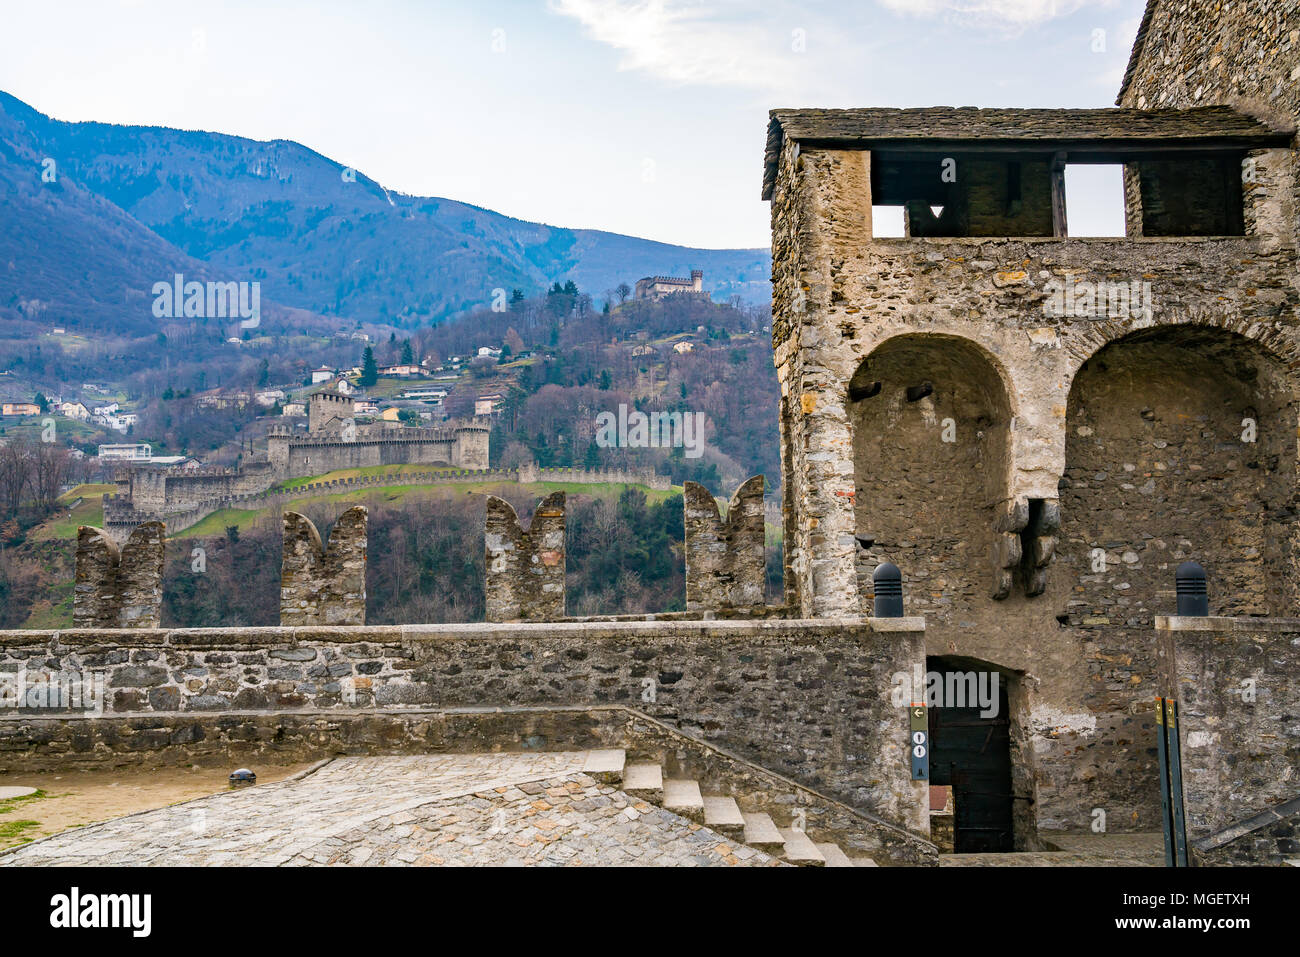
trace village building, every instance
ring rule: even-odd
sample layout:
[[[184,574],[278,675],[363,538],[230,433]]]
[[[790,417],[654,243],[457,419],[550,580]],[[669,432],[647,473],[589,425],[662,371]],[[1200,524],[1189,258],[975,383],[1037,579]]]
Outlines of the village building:
[[[102,462],[120,461],[125,462],[148,462],[153,458],[152,447],[146,443],[136,444],[117,444],[99,445],[97,455]]]

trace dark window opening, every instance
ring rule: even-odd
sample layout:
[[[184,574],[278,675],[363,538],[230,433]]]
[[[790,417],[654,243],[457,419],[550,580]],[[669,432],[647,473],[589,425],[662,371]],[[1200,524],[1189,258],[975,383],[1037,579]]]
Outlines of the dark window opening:
[[[872,232],[875,237],[955,238],[970,237],[1187,237],[1244,235],[1242,155],[1239,151],[1143,153],[1108,151],[1099,146],[1065,152],[1000,152],[948,153],[939,148],[904,152],[886,149],[872,152]]]
[[[889,222],[882,208],[902,210],[904,237],[1014,236],[1052,236],[1050,157],[1008,157],[972,154],[920,156],[880,154],[872,169],[873,222]]]
[[[1244,235],[1241,157],[1235,156],[1146,160],[1128,164],[1126,175],[1130,181],[1130,192],[1136,192],[1136,204],[1130,197],[1130,217],[1132,225],[1140,228],[1139,235],[1153,237]]]

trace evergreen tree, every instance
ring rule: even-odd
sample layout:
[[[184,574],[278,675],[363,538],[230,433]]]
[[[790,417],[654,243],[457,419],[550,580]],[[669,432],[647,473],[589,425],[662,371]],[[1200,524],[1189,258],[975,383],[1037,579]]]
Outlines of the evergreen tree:
[[[362,373],[359,379],[359,384],[363,387],[372,387],[378,382],[378,368],[372,347],[367,346],[363,354]]]

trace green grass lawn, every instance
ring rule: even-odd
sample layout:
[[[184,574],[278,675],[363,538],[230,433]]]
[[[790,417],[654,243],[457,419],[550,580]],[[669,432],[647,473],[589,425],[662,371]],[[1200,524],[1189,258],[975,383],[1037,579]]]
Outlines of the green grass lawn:
[[[56,433],[58,441],[83,440],[102,432],[100,428],[57,414],[47,414],[14,419],[6,418],[1,430],[7,438],[23,438],[33,442],[41,440],[45,419],[52,419],[55,424]]]
[[[54,630],[70,628],[74,620],[73,598],[74,592],[74,583],[70,581],[52,586],[49,590],[48,597],[34,603],[27,618],[20,627],[27,630]]]
[[[267,513],[265,509],[246,510],[242,509],[223,509],[211,514],[195,525],[182,531],[168,534],[168,539],[205,538],[224,537],[228,527],[235,526],[241,533],[250,529]]]
[[[308,502],[331,502],[343,508],[377,499],[387,504],[399,504],[429,496],[447,497],[469,493],[498,493],[507,488],[522,488],[540,500],[552,492],[563,490],[568,494],[615,499],[627,485],[612,483],[593,484],[545,482],[517,486],[511,482],[485,481],[442,485],[425,484],[369,486],[341,493],[304,496],[286,501],[285,508],[298,511]],[[235,526],[242,532],[248,531],[267,515],[266,510],[223,509],[210,515],[195,526],[168,536],[173,539],[222,537],[228,527]],[[683,491],[679,486],[666,491],[644,489],[648,502],[657,503]]]
[[[28,537],[35,541],[75,539],[78,527],[82,525],[103,527],[103,495],[116,492],[116,486],[109,484],[88,484],[75,487],[59,498],[60,510],[31,532]],[[79,498],[83,500],[70,511],[65,506]]]

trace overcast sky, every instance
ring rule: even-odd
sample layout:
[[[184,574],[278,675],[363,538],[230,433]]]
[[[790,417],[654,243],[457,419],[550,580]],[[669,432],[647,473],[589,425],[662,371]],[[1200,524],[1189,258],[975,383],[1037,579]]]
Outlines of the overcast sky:
[[[465,0],[345,0],[189,2],[182,0],[0,0],[0,88],[57,118],[202,129],[256,138],[296,140],[401,192],[452,198],[553,225],[598,228],[697,247],[767,246],[769,209],[759,198],[767,110],[774,107],[963,106],[1112,106],[1144,5],[1143,0]],[[1084,190],[1075,175],[1070,233],[1100,235],[1114,213],[1096,229],[1083,228],[1100,185]],[[1118,207],[1114,180],[1106,180],[1104,198]]]

